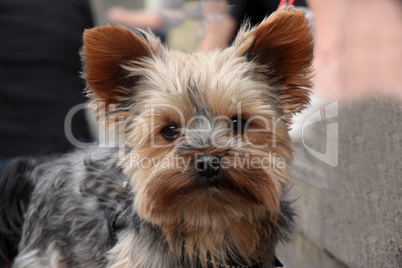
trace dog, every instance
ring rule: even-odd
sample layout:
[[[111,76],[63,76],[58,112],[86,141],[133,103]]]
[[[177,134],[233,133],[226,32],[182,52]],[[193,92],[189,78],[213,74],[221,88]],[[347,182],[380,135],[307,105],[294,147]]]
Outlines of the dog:
[[[190,54],[167,50],[152,33],[144,32],[145,38],[119,26],[104,26],[85,30],[82,54],[84,69],[83,73],[92,107],[101,121],[118,134],[119,140],[117,148],[100,148],[84,149],[56,157],[30,158],[18,159],[6,169],[1,180],[0,207],[0,235],[2,267],[120,267],[160,268],[189,267],[260,267],[269,268],[281,265],[275,256],[275,248],[280,241],[286,241],[295,229],[295,214],[291,206],[292,202],[288,189],[292,182],[290,170],[293,149],[289,133],[292,116],[308,106],[312,75],[313,39],[309,25],[302,11],[287,6],[275,12],[254,28],[242,27],[231,46],[208,52],[194,52]]]

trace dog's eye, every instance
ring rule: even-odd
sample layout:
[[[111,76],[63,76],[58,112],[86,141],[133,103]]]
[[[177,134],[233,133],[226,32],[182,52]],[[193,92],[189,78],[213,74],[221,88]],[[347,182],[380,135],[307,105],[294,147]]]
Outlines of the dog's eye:
[[[164,127],[160,132],[163,137],[168,140],[174,140],[180,137],[181,134],[176,125],[169,125],[171,126]]]
[[[237,116],[231,118],[231,127],[233,131],[233,132],[241,134],[243,134],[245,131],[246,125],[245,127],[246,122],[247,121],[242,118]]]

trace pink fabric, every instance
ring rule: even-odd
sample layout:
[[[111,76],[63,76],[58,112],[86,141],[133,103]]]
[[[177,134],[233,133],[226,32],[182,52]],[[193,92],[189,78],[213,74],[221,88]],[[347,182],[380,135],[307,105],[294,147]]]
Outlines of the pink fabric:
[[[396,0],[353,0],[308,0],[308,3],[314,14],[314,20],[316,39],[315,62],[315,93],[319,96],[328,99],[337,99],[343,96],[351,100],[368,96],[386,96],[402,100],[402,4]]]

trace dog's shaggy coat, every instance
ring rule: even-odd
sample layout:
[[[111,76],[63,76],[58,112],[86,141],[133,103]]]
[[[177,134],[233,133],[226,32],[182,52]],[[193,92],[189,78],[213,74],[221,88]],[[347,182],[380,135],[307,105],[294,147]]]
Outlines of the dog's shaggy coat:
[[[274,267],[276,243],[286,239],[292,230],[294,214],[286,197],[286,190],[291,181],[290,168],[293,150],[288,132],[292,114],[301,111],[308,103],[308,90],[311,86],[312,36],[303,12],[289,7],[278,11],[251,30],[245,28],[241,30],[232,46],[221,50],[188,54],[166,50],[151,33],[142,38],[121,27],[105,26],[85,31],[82,55],[85,67],[84,77],[88,85],[88,93],[98,117],[119,133],[119,149],[106,148],[85,150],[50,159],[19,161],[7,169],[1,181],[3,185],[0,200],[0,242],[11,247],[11,251],[1,250],[2,258],[11,263],[22,222],[22,235],[13,267],[206,267]],[[179,158],[193,164],[199,154],[228,160],[227,166],[216,175],[208,179],[199,175],[194,167],[159,165],[166,160],[170,163]],[[243,163],[249,159],[266,160],[268,156],[272,168],[238,166],[236,161]],[[164,135],[166,128],[174,129],[176,136]],[[147,159],[151,165],[140,165],[137,159]],[[123,219],[125,223],[117,228],[115,222]],[[274,166],[279,161],[284,165]],[[17,192],[14,197],[8,192]]]

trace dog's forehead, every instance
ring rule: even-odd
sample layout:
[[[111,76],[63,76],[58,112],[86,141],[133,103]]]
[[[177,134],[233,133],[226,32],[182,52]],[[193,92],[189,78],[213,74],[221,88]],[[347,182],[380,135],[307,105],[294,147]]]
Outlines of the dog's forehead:
[[[196,87],[201,91],[208,91],[213,90],[218,92],[225,87],[245,85],[255,82],[251,77],[255,66],[244,58],[233,55],[233,50],[229,49],[220,51],[185,53],[174,51],[170,51],[159,57],[154,57],[152,62],[154,74],[164,79],[165,85],[160,85],[164,88],[173,92],[183,92],[188,86]]]
[[[162,102],[170,102],[176,106],[193,106],[199,111],[205,111],[210,112],[216,115],[229,115],[237,113],[238,106],[251,105],[257,106],[263,104],[262,100],[266,100],[267,94],[269,95],[269,87],[259,74],[255,74],[256,64],[247,60],[245,57],[236,56],[233,49],[229,48],[221,51],[203,52],[195,52],[191,54],[187,54],[179,52],[171,51],[160,57],[155,57],[150,65],[152,69],[147,75],[147,85],[145,89],[149,95],[159,99]],[[153,103],[157,103],[156,99]]]

